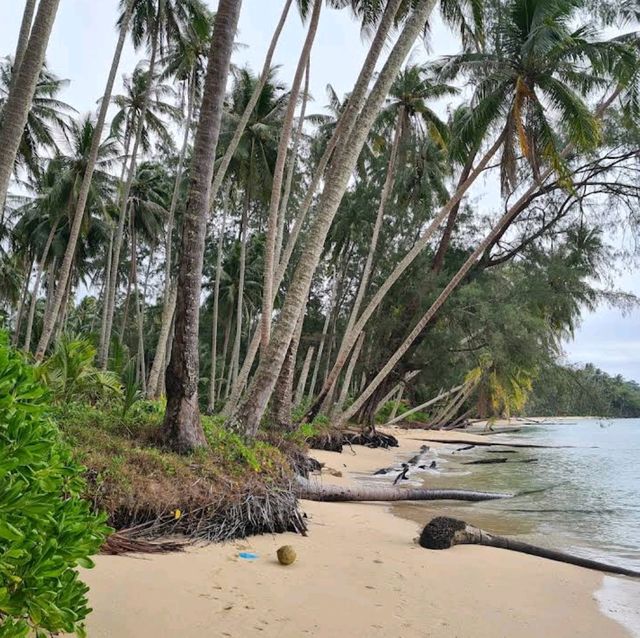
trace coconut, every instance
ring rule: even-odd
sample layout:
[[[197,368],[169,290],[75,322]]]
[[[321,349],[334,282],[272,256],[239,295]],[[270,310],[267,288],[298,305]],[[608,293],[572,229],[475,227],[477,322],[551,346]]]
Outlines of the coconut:
[[[288,545],[280,547],[277,551],[277,557],[280,564],[285,565],[291,565],[295,561],[297,556],[295,551],[292,546]]]

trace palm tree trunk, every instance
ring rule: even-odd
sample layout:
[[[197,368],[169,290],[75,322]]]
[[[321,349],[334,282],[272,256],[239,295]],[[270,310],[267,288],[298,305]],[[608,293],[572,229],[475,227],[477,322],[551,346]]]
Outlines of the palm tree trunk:
[[[340,485],[314,483],[299,476],[296,491],[299,498],[324,502],[347,502],[364,501],[379,502],[435,500],[455,500],[477,502],[510,498],[514,494],[450,489],[434,489],[374,486],[365,485],[352,488]]]
[[[51,32],[60,0],[40,0],[38,8],[18,75],[9,93],[2,111],[2,118],[0,128],[0,182],[0,205],[4,206],[15,161],[35,90],[43,64]]]
[[[364,341],[365,333],[362,331],[351,357],[345,375],[342,387],[337,404],[338,409],[342,410],[342,408],[347,398],[349,391],[354,370],[360,354]]]
[[[463,385],[459,385],[445,392],[440,393],[435,397],[405,412],[397,417],[391,416],[389,421],[384,425],[388,426],[404,419],[410,415],[415,413],[435,404],[454,393],[459,392],[463,387]]]
[[[128,274],[123,313],[119,338],[123,342],[128,320],[132,285],[134,277],[133,271],[134,267],[133,256],[133,252],[130,261],[129,273]],[[133,242],[133,234],[131,231],[131,216],[129,222],[131,242]]]
[[[102,351],[103,345],[106,338],[106,318],[107,314],[105,310],[109,293],[110,283],[110,277],[113,253],[113,248],[115,233],[115,227],[110,223],[109,241],[104,278],[103,294],[101,296],[102,303],[101,322],[101,331],[98,352]],[[123,167],[123,173],[121,177],[124,175],[124,164]]]
[[[136,126],[127,177],[121,194],[118,224],[114,240],[113,256],[109,291],[106,308],[106,337],[99,355],[99,365],[104,368],[108,359],[112,326],[115,309],[115,300],[118,283],[117,274],[129,202],[129,196],[136,172],[138,148],[141,142],[147,110],[153,85],[158,45],[159,35],[156,28],[156,33],[153,40],[148,72],[148,82]]]
[[[242,335],[243,319],[244,291],[246,267],[246,253],[248,237],[248,225],[250,201],[250,191],[251,179],[245,189],[245,199],[241,221],[241,229],[240,270],[239,275],[236,317],[236,330],[234,344],[232,352],[232,358],[231,379],[232,385],[236,385],[239,369],[239,364]]]
[[[167,442],[178,451],[188,451],[207,444],[201,424],[198,397],[199,367],[199,349],[198,344],[201,283],[206,234],[206,227],[214,165],[231,56],[242,0],[220,0],[215,18],[199,123],[195,138],[188,200],[183,223],[177,287],[176,316],[171,358],[166,374],[167,406],[163,428]]]
[[[215,175],[210,195],[210,208],[212,208],[225,177],[229,166],[244,132],[247,124],[253,112],[271,71],[271,64],[275,49],[293,0],[286,0],[279,20],[269,45],[259,80],[249,101],[237,125],[232,138],[221,159]]]
[[[436,517],[429,522],[420,535],[419,544],[428,549],[446,549],[455,545],[466,544],[475,544],[515,551],[552,560],[575,565],[599,571],[634,577],[640,577],[640,572],[590,559],[576,556],[560,551],[537,546],[512,538],[495,535],[457,519],[446,517]]]
[[[147,398],[152,399],[158,399],[161,395],[161,380],[165,371],[165,362],[167,358],[167,346],[175,312],[177,292],[176,283],[172,283],[169,296],[169,303],[163,306],[160,329],[156,351],[147,384]]]
[[[222,200],[223,212],[222,223],[217,244],[216,267],[213,298],[212,321],[211,365],[211,371],[209,389],[208,412],[213,413],[215,409],[215,404],[217,393],[217,349],[218,327],[219,302],[220,282],[222,271],[222,259],[224,236],[225,235],[229,193],[228,188]]]
[[[59,292],[55,298],[50,312],[45,316],[42,333],[36,352],[36,360],[41,361],[48,346],[62,302],[62,297],[66,283],[70,276],[83,218],[99,151],[102,135],[113,88],[130,20],[134,0],[128,0],[124,18],[121,27],[103,97],[101,102],[88,159],[87,164],[78,196],[67,246],[59,274],[60,283]]]
[[[220,377],[221,381],[216,398],[222,397],[222,383],[224,380],[225,369],[228,353],[228,348],[230,339],[230,335],[233,325],[233,312],[231,312],[229,316],[225,332],[222,355],[222,363],[220,373]],[[230,390],[230,384],[226,381],[225,388],[225,399],[228,395]]]
[[[265,241],[264,278],[262,301],[261,330],[261,352],[265,354],[270,338],[273,310],[274,280],[276,273],[276,245],[278,230],[278,219],[287,154],[294,121],[294,117],[303,78],[307,66],[318,25],[323,0],[315,0],[306,38],[301,52],[289,95],[287,107],[283,120],[275,166],[273,173],[270,202],[267,221],[267,229]]]
[[[281,428],[287,430],[292,429],[293,420],[292,417],[293,383],[298,349],[304,321],[305,314],[303,310],[299,318],[294,336],[292,339],[275,387],[271,403],[272,422]]]
[[[22,291],[20,297],[17,310],[14,331],[12,338],[12,344],[14,347],[18,344],[23,315],[31,276],[35,259],[32,257],[29,263],[29,267],[28,271],[25,275],[24,283],[22,287]]]
[[[36,0],[26,0],[17,43],[13,67],[11,75],[10,92],[13,88],[23,62],[31,31],[36,5]]]
[[[449,214],[453,207],[457,205],[463,196],[475,181],[501,146],[503,139],[502,134],[487,152],[466,180],[442,209],[409,251],[398,264],[376,292],[363,311],[350,332],[346,333],[333,368],[320,394],[306,416],[304,420],[312,420],[321,408],[324,397],[336,380],[346,362],[349,353],[355,344],[357,337],[389,291],[415,259],[424,249],[439,226]]]
[[[301,140],[309,95],[310,73],[310,64],[311,58],[309,57],[306,67],[305,78],[305,85],[303,90],[302,101],[297,127],[294,134],[291,154],[287,171],[284,190],[280,207],[278,226],[278,233],[276,241],[275,258],[276,263],[279,266],[282,255],[282,251],[284,236],[284,230],[287,216],[288,204],[292,188],[293,180],[297,163],[300,140]],[[279,279],[276,287],[277,269],[275,269],[274,276],[274,283],[273,298],[275,299],[280,282]]]
[[[56,220],[51,229],[45,244],[38,267],[34,284],[29,312],[26,332],[24,346],[24,351],[29,352],[30,348],[33,325],[37,303],[41,279],[53,240],[58,227],[59,220]]]
[[[325,176],[325,170],[330,161],[339,140],[346,143],[364,103],[379,55],[386,44],[388,35],[393,27],[395,16],[403,0],[390,0],[385,9],[355,85],[346,107],[320,160],[299,211],[295,219],[274,279],[274,290],[278,289],[289,264],[307,215],[315,199],[316,191]],[[260,345],[260,332],[257,332],[252,339],[248,352],[239,375],[243,388],[247,381]],[[240,398],[240,393],[234,387],[223,410],[224,416],[231,416],[236,409]]]
[[[432,271],[439,275],[443,267],[445,256],[448,250],[455,225],[461,204],[461,199],[450,210],[440,242],[432,263]],[[477,149],[471,153],[464,166],[458,181],[458,190],[468,178],[471,172],[477,153]]]
[[[295,398],[294,402],[296,406],[300,405],[303,399],[307,380],[311,362],[314,352],[314,346],[309,346],[303,365],[296,390]]]
[[[169,300],[170,290],[172,255],[172,240],[174,223],[182,176],[184,162],[188,148],[189,137],[194,110],[195,100],[196,80],[193,76],[189,82],[189,92],[187,100],[187,114],[184,126],[184,131],[182,147],[179,155],[174,186],[170,206],[168,213],[165,246],[165,269],[164,290],[163,299],[165,305]]]
[[[300,311],[306,302],[313,274],[319,262],[327,234],[339,206],[360,153],[370,129],[399,70],[435,5],[435,0],[420,0],[405,24],[374,84],[362,108],[358,108],[361,102],[354,104],[359,115],[349,138],[336,147],[336,151],[317,210],[296,270],[294,274],[267,352],[261,359],[246,399],[232,418],[231,425],[253,438],[256,432],[272,392],[294,331]],[[364,75],[370,70],[365,63]]]
[[[131,215],[131,245],[132,275],[134,294],[134,298],[137,320],[138,342],[138,356],[139,376],[142,388],[142,392],[146,395],[147,390],[146,385],[146,371],[145,360],[144,337],[144,317],[139,293],[137,260],[137,248],[136,235],[133,215]]]

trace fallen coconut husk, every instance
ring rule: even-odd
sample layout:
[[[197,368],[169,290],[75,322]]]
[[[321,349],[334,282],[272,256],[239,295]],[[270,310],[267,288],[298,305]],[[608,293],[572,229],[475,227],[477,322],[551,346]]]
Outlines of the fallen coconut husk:
[[[420,535],[419,544],[428,549],[447,549],[455,545],[464,544],[477,544],[511,550],[604,572],[635,577],[640,577],[640,572],[590,559],[575,556],[562,551],[549,549],[537,546],[511,538],[491,534],[461,520],[448,517],[436,517],[427,524]]]

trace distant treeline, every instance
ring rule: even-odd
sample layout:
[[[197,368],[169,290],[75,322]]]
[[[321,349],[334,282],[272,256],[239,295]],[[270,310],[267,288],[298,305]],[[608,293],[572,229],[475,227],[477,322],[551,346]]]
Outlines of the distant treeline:
[[[533,386],[533,390],[524,410],[529,415],[549,416],[560,415],[623,417],[640,417],[640,386],[637,382],[624,379],[621,375],[612,376],[589,363],[582,367],[554,365],[544,369]]]

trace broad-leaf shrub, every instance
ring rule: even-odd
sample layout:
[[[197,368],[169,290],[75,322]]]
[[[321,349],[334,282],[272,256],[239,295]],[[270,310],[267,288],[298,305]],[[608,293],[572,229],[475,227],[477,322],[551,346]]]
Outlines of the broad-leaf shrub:
[[[33,369],[20,355],[7,345],[6,335],[0,334],[0,637],[47,636],[54,632],[84,633],[82,622],[90,610],[87,605],[87,586],[78,578],[77,565],[92,567],[90,556],[98,551],[109,530],[102,516],[93,514],[88,505],[80,496],[83,489],[82,468],[72,460],[70,450],[61,442],[57,428],[46,415],[48,393],[36,380]]]

